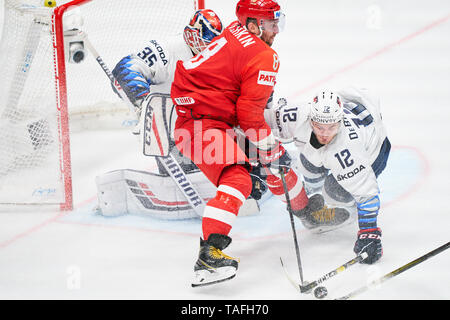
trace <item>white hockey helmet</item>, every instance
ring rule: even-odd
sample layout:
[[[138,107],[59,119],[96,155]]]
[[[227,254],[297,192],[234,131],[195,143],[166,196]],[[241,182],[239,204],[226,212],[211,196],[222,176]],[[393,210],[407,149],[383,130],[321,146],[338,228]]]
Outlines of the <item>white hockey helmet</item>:
[[[344,113],[342,101],[341,97],[337,94],[331,91],[327,90],[323,90],[315,95],[310,105],[310,116],[311,120],[317,123],[324,124],[330,124],[339,122],[343,119]]]

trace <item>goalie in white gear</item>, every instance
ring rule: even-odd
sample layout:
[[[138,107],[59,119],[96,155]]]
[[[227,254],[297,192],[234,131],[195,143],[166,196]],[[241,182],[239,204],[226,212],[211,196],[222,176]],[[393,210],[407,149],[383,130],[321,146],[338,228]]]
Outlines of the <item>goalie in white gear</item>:
[[[191,58],[202,50],[217,36],[221,34],[223,28],[220,20],[213,10],[206,9],[196,11],[184,30],[183,39],[178,35],[166,39],[166,41],[154,40],[149,40],[138,52],[128,55],[119,61],[112,72],[116,80],[139,112],[141,111],[144,98],[152,92],[166,93],[170,93],[170,87],[173,81],[176,63],[179,59],[185,61]]]
[[[322,210],[306,210],[297,214],[307,229],[323,231],[331,230],[352,220],[348,216],[357,211],[359,230],[354,248],[355,253],[367,252],[369,256],[364,262],[373,263],[382,256],[381,230],[377,225],[377,217],[380,207],[379,190],[377,178],[386,166],[391,146],[380,113],[379,101],[371,96],[367,90],[350,87],[337,92],[327,90],[319,91],[309,103],[288,104],[286,99],[280,99],[278,108],[267,110],[265,116],[275,135],[281,138],[294,140],[299,152],[299,158],[296,167],[303,175],[311,207],[315,202],[327,204]]]
[[[138,128],[142,139],[144,154],[154,156],[158,165],[159,174],[130,170],[116,170],[97,177],[97,185],[99,197],[99,209],[103,215],[114,216],[129,213],[148,214],[154,217],[169,219],[179,219],[196,217],[197,215],[186,200],[189,189],[181,192],[161,160],[170,153],[187,176],[188,180],[195,187],[202,198],[207,199],[214,197],[216,188],[198,169],[190,160],[182,156],[174,146],[173,131],[172,129],[176,119],[176,112],[170,98],[170,90],[173,80],[177,60],[186,61],[202,51],[215,37],[221,34],[223,27],[220,19],[213,10],[203,9],[195,12],[183,32],[183,38],[179,35],[166,39],[166,41],[150,40],[137,52],[126,56],[119,61],[112,72],[115,79],[134,106],[140,122]],[[263,179],[257,173],[252,176],[255,188],[252,193],[253,200],[259,200],[267,189]],[[253,211],[258,210],[256,201],[244,205],[244,210]]]
[[[166,41],[150,40],[136,53],[130,54],[119,61],[112,72],[114,77],[135,107],[136,112],[139,118],[152,98],[153,93],[169,95],[174,76],[177,60],[187,61],[202,50],[217,36],[221,34],[223,27],[220,19],[214,11],[209,9],[203,9],[195,12],[183,31],[183,38],[178,35],[167,38]],[[139,126],[144,146],[144,155],[166,156],[170,149],[173,155],[178,159],[183,169],[189,171],[197,169],[188,159],[181,157],[174,146],[172,125],[176,119],[176,114],[170,101],[162,103],[170,103],[159,108],[152,107],[150,116],[160,121],[154,121],[155,126],[150,129],[158,133],[157,137],[148,133],[149,138],[146,137],[145,126],[145,116],[141,117]],[[155,147],[156,143],[152,145],[145,145],[152,138],[160,143],[162,151]],[[166,171],[157,160],[161,173]],[[146,152],[147,148],[151,151]]]

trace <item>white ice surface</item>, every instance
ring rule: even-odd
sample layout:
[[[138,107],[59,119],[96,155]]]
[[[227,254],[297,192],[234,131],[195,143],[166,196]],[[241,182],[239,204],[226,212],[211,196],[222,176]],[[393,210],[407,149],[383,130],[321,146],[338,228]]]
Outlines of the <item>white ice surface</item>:
[[[378,224],[383,230],[384,257],[373,266],[358,265],[326,282],[330,297],[338,297],[409,262],[450,240],[450,212],[448,198],[450,190],[450,132],[448,128],[450,117],[450,2],[446,0],[372,1],[339,0],[303,1],[291,0],[286,3],[287,24],[285,32],[277,37],[274,46],[281,58],[281,68],[277,83],[277,96],[305,99],[321,86],[340,87],[350,83],[373,89],[381,97],[383,115],[393,148],[387,168],[380,178],[382,205]],[[281,255],[293,277],[297,277],[296,259],[288,215],[281,203],[273,199],[263,204],[263,213],[257,217],[243,217],[237,220],[231,234],[233,242],[225,253],[241,259],[237,276],[232,280],[215,286],[192,289],[190,283],[197,254],[201,225],[199,220],[165,222],[143,217],[105,218],[94,214],[96,192],[94,179],[97,174],[120,168],[151,169],[153,164],[138,154],[137,142],[129,132],[77,132],[71,138],[75,210],[69,213],[41,212],[0,212],[0,299],[309,299],[313,297],[297,293],[285,277],[279,261]],[[438,255],[358,297],[359,299],[450,299],[450,250]],[[297,220],[297,230],[305,279],[312,281],[351,258],[357,223],[330,233],[315,235],[303,229]],[[206,0],[207,6],[215,10],[226,25],[234,18],[234,1]]]

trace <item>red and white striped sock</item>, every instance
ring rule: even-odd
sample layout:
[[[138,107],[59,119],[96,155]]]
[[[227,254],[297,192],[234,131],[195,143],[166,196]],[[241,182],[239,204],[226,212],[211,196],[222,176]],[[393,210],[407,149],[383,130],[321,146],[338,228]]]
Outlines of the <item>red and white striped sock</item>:
[[[204,211],[202,223],[203,235],[203,239],[208,239],[209,235],[213,233],[217,233],[225,235],[228,235],[236,218],[240,208],[246,198],[240,191],[232,187],[225,185],[219,185],[217,192],[216,197],[208,201]]]
[[[308,203],[308,198],[304,189],[302,181],[291,168],[285,175],[286,184],[288,189],[288,193],[291,201],[291,206],[293,210],[300,210],[304,208]],[[284,190],[281,178],[274,175],[267,169],[268,176],[267,177],[267,183],[270,190],[273,194],[279,198],[282,202],[286,203],[286,199]]]

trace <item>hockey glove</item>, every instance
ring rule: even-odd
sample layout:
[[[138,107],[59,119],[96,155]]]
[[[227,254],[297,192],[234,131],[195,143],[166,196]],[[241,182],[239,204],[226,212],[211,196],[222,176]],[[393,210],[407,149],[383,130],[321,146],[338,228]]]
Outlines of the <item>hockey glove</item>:
[[[132,56],[128,56],[119,61],[112,73],[114,77],[132,103],[139,109],[143,99],[149,94],[150,90],[150,83],[139,70],[139,68],[137,64],[137,60],[133,59]],[[118,93],[114,86],[112,86],[115,93],[118,94]]]
[[[367,264],[372,264],[381,258],[383,253],[381,241],[381,237],[382,233],[380,228],[376,228],[374,229],[363,229],[359,231],[357,235],[357,239],[355,243],[353,251],[357,254],[360,254],[364,252],[368,253],[368,257],[360,262]]]
[[[252,190],[250,195],[251,197],[252,198],[256,200],[260,200],[263,194],[267,191],[267,187],[265,179],[266,178],[262,176],[261,172],[261,168],[262,167],[258,166],[256,167],[252,167],[252,172],[251,170],[250,175],[252,182]]]
[[[280,168],[287,169],[291,168],[291,162],[292,160],[289,155],[280,143],[278,145],[270,150],[264,150],[258,149],[258,161],[263,165],[270,168],[272,172],[277,172]]]

